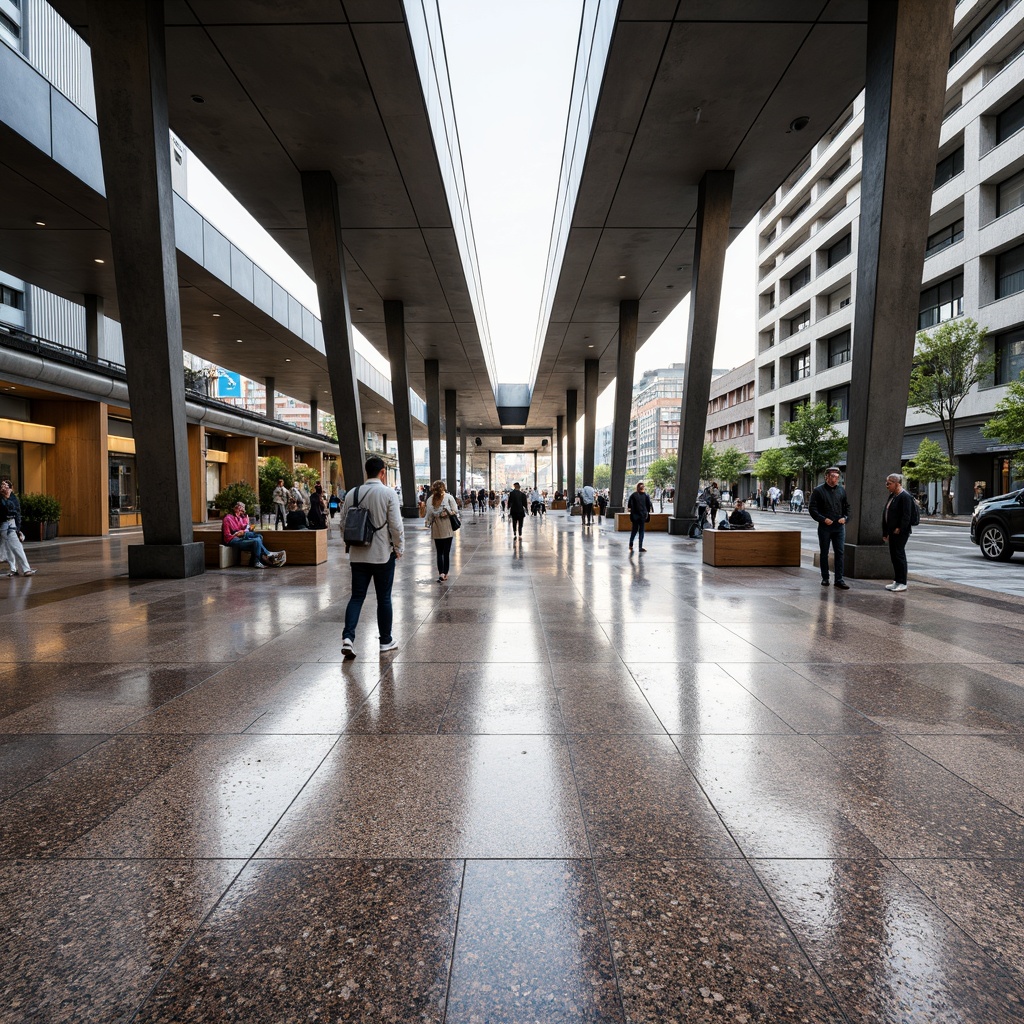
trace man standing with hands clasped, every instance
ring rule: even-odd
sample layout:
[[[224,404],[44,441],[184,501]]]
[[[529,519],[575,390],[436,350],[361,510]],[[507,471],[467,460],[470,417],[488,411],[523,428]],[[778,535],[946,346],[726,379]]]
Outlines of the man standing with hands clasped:
[[[376,594],[380,654],[397,649],[398,643],[392,637],[393,610],[392,591],[396,561],[401,558],[404,550],[404,532],[398,496],[394,490],[385,484],[387,471],[383,459],[373,456],[365,462],[366,482],[347,491],[341,513],[343,528],[349,511],[355,504],[367,510],[372,536],[369,544],[351,546],[349,550],[352,579],[352,591],[346,610],[341,654],[347,661],[356,658],[355,637],[362,606],[372,580]]]
[[[902,476],[898,474],[890,474],[885,481],[890,496],[883,511],[882,522],[883,541],[888,543],[890,556],[894,571],[894,582],[886,586],[887,590],[894,592],[907,591],[907,562],[905,550],[907,542],[912,531],[913,511],[913,498],[902,488]]]
[[[818,524],[818,533],[820,557],[821,585],[825,587],[829,586],[829,567],[828,558],[830,545],[833,551],[836,588],[846,590],[850,589],[844,578],[845,526],[850,516],[850,507],[845,490],[839,483],[840,469],[833,466],[825,469],[825,482],[813,490],[809,505],[809,514]]]

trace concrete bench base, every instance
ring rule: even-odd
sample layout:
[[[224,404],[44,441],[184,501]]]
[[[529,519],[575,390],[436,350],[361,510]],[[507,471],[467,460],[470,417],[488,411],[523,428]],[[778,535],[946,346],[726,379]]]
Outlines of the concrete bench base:
[[[652,513],[650,519],[645,526],[645,532],[668,532],[668,525],[669,513]],[[615,528],[617,532],[631,532],[632,526],[629,513],[615,513]]]
[[[703,562],[713,566],[800,566],[801,546],[801,535],[799,531],[756,530],[706,530],[703,534]]]

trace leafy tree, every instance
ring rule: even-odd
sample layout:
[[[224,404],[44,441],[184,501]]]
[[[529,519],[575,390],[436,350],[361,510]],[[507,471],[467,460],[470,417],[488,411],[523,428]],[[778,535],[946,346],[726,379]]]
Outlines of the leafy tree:
[[[337,443],[338,439],[336,420],[333,415],[324,413],[320,415],[320,433]],[[314,432],[317,425],[313,425]]]
[[[763,484],[772,485],[776,483],[779,477],[788,475],[790,468],[790,461],[789,454],[784,448],[768,448],[761,455],[753,466],[753,473]]]
[[[258,513],[259,505],[258,495],[251,485],[244,481],[237,481],[229,484],[214,496],[214,505],[223,515],[231,511],[234,505],[239,501],[245,502],[247,515],[254,515]]]
[[[700,469],[700,479],[704,481],[709,481],[713,479],[717,470],[717,453],[713,445],[709,442],[704,444],[702,454]]]
[[[1014,447],[1016,451],[1013,463],[1013,474],[1016,479],[1024,477],[1024,370],[1019,379],[1008,384],[1007,395],[996,405],[996,415],[983,426],[982,433],[985,437],[995,439],[1008,446]]]
[[[922,332],[918,333],[908,401],[909,405],[939,420],[944,433],[949,461],[955,467],[955,435],[957,410],[970,390],[990,375],[995,367],[995,354],[985,356],[987,328],[981,328],[972,318],[962,317],[940,324],[932,333]],[[952,501],[949,494],[953,473],[942,480],[944,514],[952,514]]]
[[[665,487],[674,484],[677,473],[677,463],[675,458],[663,457],[653,461],[648,468],[646,476],[652,487]]]
[[[301,464],[297,464],[294,469],[294,477],[304,485],[307,490],[312,490],[314,486],[320,479],[320,473],[315,468]]]
[[[593,486],[597,489],[609,488],[611,481],[611,466],[606,464],[595,465]]]
[[[736,482],[743,471],[749,468],[749,455],[734,446],[730,446],[717,453],[714,472],[720,480],[723,485],[729,485],[729,489],[732,490],[732,484]]]
[[[847,449],[848,439],[833,425],[839,413],[836,408],[830,408],[824,401],[800,406],[795,419],[782,425],[782,431],[788,443],[786,454],[789,472],[795,475],[802,470],[807,470],[815,483],[821,471],[828,466],[837,463]]]
[[[956,467],[943,452],[941,447],[937,442],[925,437],[920,443],[917,452],[911,461],[906,464],[905,471],[907,477],[921,483],[927,483],[952,477],[956,471]]]
[[[290,488],[293,482],[292,468],[283,460],[277,456],[270,456],[261,462],[259,469],[259,500],[263,509],[273,509],[273,492],[277,485],[277,481],[283,478],[286,486]]]

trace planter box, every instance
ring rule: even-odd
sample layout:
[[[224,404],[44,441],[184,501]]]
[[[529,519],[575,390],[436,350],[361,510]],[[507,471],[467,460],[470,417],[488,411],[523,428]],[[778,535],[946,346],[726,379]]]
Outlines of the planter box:
[[[59,522],[22,522],[22,528],[26,541],[42,541],[55,539],[58,535]]]

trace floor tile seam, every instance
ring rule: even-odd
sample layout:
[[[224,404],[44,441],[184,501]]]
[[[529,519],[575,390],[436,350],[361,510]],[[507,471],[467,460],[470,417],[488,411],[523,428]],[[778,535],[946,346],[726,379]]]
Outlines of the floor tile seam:
[[[962,940],[975,950],[994,970],[981,973],[987,979],[991,979],[993,974],[1002,973],[1006,980],[1010,981],[1018,991],[1024,994],[1024,978],[1019,969],[1015,969],[996,954],[999,951],[985,945],[941,907],[935,899],[912,878],[905,871],[896,858],[886,858],[886,863],[892,866],[912,889],[920,895],[947,924],[951,928],[962,937]],[[905,861],[917,858],[901,858]]]
[[[60,770],[73,764],[82,757],[102,746],[118,734],[97,734],[88,733],[84,734],[52,734],[53,736],[76,735],[94,735],[103,737],[73,757],[36,778],[29,781],[10,793],[0,798],[0,807],[17,795],[23,793],[33,786],[44,782]],[[3,734],[17,736],[29,736],[52,735],[28,733],[26,734]]]
[[[458,946],[459,927],[461,922],[462,904],[465,893],[467,861],[463,858],[458,898],[453,927],[444,999],[444,1008],[441,1024],[446,1024],[456,966],[456,958]]]

